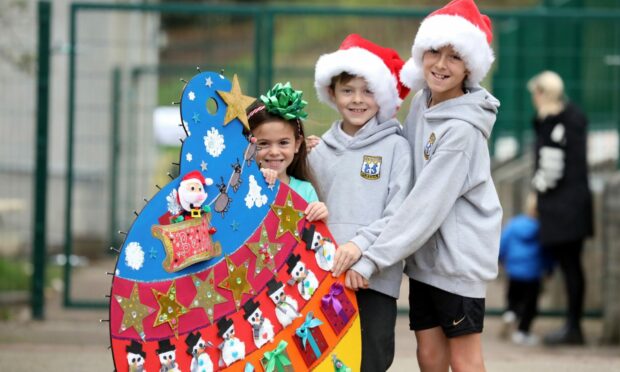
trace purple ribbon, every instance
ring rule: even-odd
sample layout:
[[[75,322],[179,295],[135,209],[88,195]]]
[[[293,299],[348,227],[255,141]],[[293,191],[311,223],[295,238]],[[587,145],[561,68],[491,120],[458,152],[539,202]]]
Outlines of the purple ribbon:
[[[328,294],[324,295],[321,300],[321,306],[325,309],[327,309],[331,306],[338,316],[340,316],[346,324],[348,322],[349,318],[343,310],[342,303],[337,297],[343,294],[344,290],[343,286],[339,283],[334,283],[331,287]]]

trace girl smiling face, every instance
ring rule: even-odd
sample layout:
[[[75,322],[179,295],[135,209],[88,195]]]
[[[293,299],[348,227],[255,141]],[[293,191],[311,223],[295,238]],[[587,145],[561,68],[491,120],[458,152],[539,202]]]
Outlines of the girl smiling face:
[[[431,102],[430,107],[446,100],[460,96],[464,94],[463,87],[463,83],[467,76],[467,69],[464,62],[460,56],[450,44],[441,48],[427,50],[423,55],[423,68],[424,78],[431,92]]]
[[[257,140],[256,144],[258,151],[256,156],[256,160],[262,167],[275,170],[280,181],[288,184],[289,180],[287,173],[288,166],[292,163],[296,153],[298,152],[302,141],[296,136],[295,129],[290,125],[280,120],[270,120],[260,125],[252,130],[252,134]]]

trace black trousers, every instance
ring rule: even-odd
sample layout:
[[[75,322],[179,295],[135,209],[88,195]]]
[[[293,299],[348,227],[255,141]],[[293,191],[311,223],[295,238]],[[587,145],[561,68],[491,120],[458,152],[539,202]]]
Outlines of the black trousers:
[[[583,308],[585,285],[585,280],[581,260],[581,256],[583,248],[583,240],[569,242],[560,244],[548,245],[542,246],[558,264],[562,271],[568,305],[566,324],[569,328],[579,328],[581,319],[583,314]]]
[[[361,372],[384,372],[390,367],[394,359],[395,345],[395,330],[397,311],[396,299],[371,289],[364,289],[356,291],[361,326],[362,348]]]
[[[526,281],[511,279],[509,281],[507,298],[508,306],[508,310],[513,311],[519,319],[518,330],[528,334],[533,320],[536,316],[538,312],[538,301],[541,285],[540,280]]]

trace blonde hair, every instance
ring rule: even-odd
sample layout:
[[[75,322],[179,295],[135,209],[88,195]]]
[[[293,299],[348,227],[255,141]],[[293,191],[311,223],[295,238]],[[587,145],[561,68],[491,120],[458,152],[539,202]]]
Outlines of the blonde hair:
[[[563,110],[565,103],[564,84],[562,79],[556,72],[546,70],[540,73],[531,78],[527,83],[527,87],[529,91],[535,99],[535,103],[537,111],[539,117],[543,118],[547,116],[557,114]]]

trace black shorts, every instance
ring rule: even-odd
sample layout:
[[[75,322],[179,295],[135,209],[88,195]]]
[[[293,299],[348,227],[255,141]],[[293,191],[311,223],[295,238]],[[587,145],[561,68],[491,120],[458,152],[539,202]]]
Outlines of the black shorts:
[[[439,326],[443,329],[445,335],[449,338],[470,334],[482,332],[485,308],[485,299],[460,296],[409,278],[409,307],[410,329],[416,331],[430,329]]]

